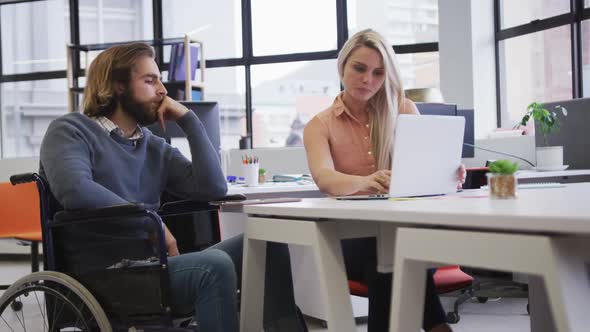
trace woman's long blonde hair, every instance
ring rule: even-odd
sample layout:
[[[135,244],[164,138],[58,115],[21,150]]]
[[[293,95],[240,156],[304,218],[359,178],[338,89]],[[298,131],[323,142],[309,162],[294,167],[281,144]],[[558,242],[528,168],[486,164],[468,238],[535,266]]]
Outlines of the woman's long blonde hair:
[[[390,169],[393,151],[395,120],[399,112],[399,106],[403,99],[403,86],[398,66],[392,46],[388,44],[384,37],[375,31],[370,29],[366,29],[356,33],[345,43],[338,56],[338,69],[341,81],[343,77],[345,64],[353,51],[360,47],[364,46],[378,51],[381,55],[383,60],[385,76],[384,82],[380,89],[368,102],[368,110],[372,150],[375,155],[377,169]]]

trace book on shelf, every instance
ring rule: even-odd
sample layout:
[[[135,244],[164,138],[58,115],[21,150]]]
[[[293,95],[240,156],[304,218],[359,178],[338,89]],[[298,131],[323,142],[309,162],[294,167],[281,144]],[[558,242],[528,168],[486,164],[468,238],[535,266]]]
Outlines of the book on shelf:
[[[186,75],[185,71],[186,65],[185,56],[184,43],[179,43],[172,45],[171,50],[170,62],[168,78],[171,81],[181,81],[186,80]],[[199,59],[199,49],[198,45],[190,45],[190,71],[191,75],[190,80],[194,82]]]
[[[184,88],[167,88],[168,92],[168,95],[172,98],[176,100],[186,100],[185,92]],[[202,91],[192,89],[192,101],[198,101],[202,100]]]

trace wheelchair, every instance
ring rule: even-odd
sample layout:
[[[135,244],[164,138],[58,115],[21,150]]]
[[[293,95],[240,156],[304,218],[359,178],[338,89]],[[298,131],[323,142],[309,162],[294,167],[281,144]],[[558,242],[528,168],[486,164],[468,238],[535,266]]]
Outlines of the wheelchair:
[[[103,332],[120,331],[198,331],[198,326],[188,318],[173,317],[171,312],[168,283],[167,254],[162,223],[163,218],[206,211],[216,213],[220,204],[186,201],[165,203],[158,212],[147,210],[142,204],[132,204],[88,210],[65,211],[53,197],[44,178],[35,173],[13,175],[10,180],[13,185],[36,181],[40,199],[44,271],[32,273],[14,282],[0,297],[0,331],[99,331]],[[243,195],[226,196],[222,201],[246,199]],[[14,310],[14,303],[23,303],[19,310]],[[86,260],[99,255],[100,259]]]

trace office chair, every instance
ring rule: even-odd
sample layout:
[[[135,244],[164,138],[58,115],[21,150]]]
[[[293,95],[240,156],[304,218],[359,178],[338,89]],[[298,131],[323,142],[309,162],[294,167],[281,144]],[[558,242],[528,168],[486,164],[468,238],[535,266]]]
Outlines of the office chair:
[[[444,267],[437,268],[433,278],[436,290],[438,294],[444,294],[460,290],[462,293],[455,301],[453,311],[447,313],[446,319],[448,323],[457,323],[460,318],[458,311],[459,306],[473,296],[473,289],[470,287],[473,281],[473,277],[463,272],[459,266],[446,266]],[[351,294],[357,296],[368,297],[368,286],[360,281],[349,280],[348,283]]]
[[[26,245],[30,245],[31,265],[31,272],[35,272],[39,271],[39,243],[42,239],[39,212],[39,196],[35,184],[33,183],[15,187],[8,183],[0,183],[0,238],[10,238],[19,240],[19,244]],[[17,311],[22,308],[22,304],[16,300],[12,305],[13,310]],[[0,290],[6,290],[10,285],[0,285]]]

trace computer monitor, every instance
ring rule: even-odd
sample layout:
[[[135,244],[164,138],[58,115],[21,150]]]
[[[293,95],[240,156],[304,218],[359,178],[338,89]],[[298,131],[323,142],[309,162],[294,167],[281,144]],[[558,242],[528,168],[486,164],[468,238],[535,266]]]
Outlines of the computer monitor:
[[[205,101],[198,101],[188,102],[184,101],[180,102],[197,115],[204,126],[207,134],[215,150],[216,151],[220,151],[220,122],[219,107],[217,102]],[[182,129],[173,121],[166,121],[166,131],[163,132],[158,122],[147,127],[156,135],[165,138],[168,143],[171,143],[173,138],[182,138],[187,136]]]
[[[546,103],[545,108],[550,111],[554,110],[555,106],[559,105],[567,108],[567,116],[563,116],[561,112],[555,112],[560,122],[560,131],[549,135],[548,144],[554,146],[563,146],[564,152],[564,164],[569,165],[569,169],[590,169],[590,153],[587,148],[590,147],[590,98],[576,99]],[[545,146],[543,136],[540,131],[539,125],[536,122],[535,135],[535,140],[536,146]]]
[[[417,102],[416,105],[420,114],[429,115],[438,115],[457,116],[457,104],[435,103],[427,103]]]
[[[464,140],[463,142],[470,145],[463,145],[462,158],[474,158],[474,149],[473,145],[475,144],[474,133],[474,109],[457,109],[457,115],[465,117],[465,123]]]
[[[421,103],[417,102],[416,105],[420,114],[429,115],[463,116],[465,119],[464,142],[470,145],[463,145],[462,154],[462,158],[474,158],[474,113],[473,109],[457,109],[457,104],[435,103]]]

